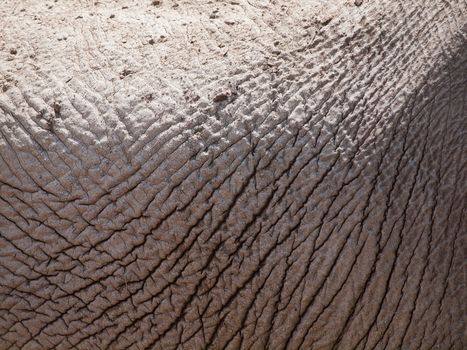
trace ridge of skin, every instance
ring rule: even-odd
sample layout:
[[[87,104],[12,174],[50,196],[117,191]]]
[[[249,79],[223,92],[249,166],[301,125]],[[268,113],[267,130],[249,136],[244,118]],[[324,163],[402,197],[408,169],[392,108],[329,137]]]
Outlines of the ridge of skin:
[[[466,150],[467,4],[461,1],[378,2],[330,1],[163,1],[157,5],[134,2],[82,1],[76,7],[66,2],[7,1],[0,5],[0,231],[0,349],[79,348],[186,349],[294,349],[465,348],[466,319],[465,247],[467,180]]]

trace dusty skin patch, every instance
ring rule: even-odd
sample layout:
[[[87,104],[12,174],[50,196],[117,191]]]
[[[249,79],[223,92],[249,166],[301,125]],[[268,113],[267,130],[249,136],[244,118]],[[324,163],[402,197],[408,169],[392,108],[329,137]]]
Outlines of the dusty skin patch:
[[[3,34],[0,40],[2,61],[10,62],[2,67],[3,74],[10,72],[25,77],[39,71],[53,76],[60,83],[66,83],[72,76],[94,86],[100,79],[111,83],[101,89],[119,89],[126,83],[116,84],[114,80],[119,72],[134,72],[132,78],[149,82],[159,80],[178,91],[189,90],[207,98],[212,94],[212,90],[230,82],[228,77],[251,66],[259,66],[304,46],[316,33],[329,23],[352,22],[357,26],[363,15],[363,11],[357,11],[346,1],[336,0],[325,3],[313,0],[289,2],[283,1],[226,1],[222,2],[202,1],[166,1],[153,6],[150,1],[145,4],[131,1],[118,2],[106,1],[71,6],[63,2],[50,2],[24,1],[20,3],[5,1],[0,9],[4,25]],[[8,51],[13,42],[16,47],[9,50],[18,51],[13,60]]]

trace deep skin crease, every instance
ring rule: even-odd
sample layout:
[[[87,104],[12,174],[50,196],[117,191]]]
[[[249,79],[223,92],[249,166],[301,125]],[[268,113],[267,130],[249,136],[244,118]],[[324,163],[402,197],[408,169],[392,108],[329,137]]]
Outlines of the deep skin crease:
[[[4,24],[0,37],[0,349],[466,349],[466,334],[467,130],[467,3],[458,0],[353,2],[334,0],[325,5],[318,1],[159,2],[152,4],[84,2],[77,8],[67,3],[29,3],[22,8],[10,0],[0,6]]]

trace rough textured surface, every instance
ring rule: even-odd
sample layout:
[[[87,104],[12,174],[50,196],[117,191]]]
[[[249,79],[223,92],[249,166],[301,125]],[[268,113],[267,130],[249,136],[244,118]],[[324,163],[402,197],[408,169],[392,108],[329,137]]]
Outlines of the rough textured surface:
[[[399,1],[292,0],[182,1],[83,1],[5,1],[0,4],[0,349],[103,349],[202,349],[467,349],[466,326],[467,134],[467,3],[459,0]]]

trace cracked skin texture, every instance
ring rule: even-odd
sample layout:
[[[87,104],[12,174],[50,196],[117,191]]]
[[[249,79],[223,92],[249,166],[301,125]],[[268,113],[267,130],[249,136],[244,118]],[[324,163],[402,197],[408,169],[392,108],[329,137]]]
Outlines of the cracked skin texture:
[[[58,2],[6,0],[0,7],[0,349],[466,349],[466,333],[467,127],[467,5],[464,0],[366,1],[359,7],[351,1],[193,1],[163,1],[155,7],[148,1],[100,1]]]

